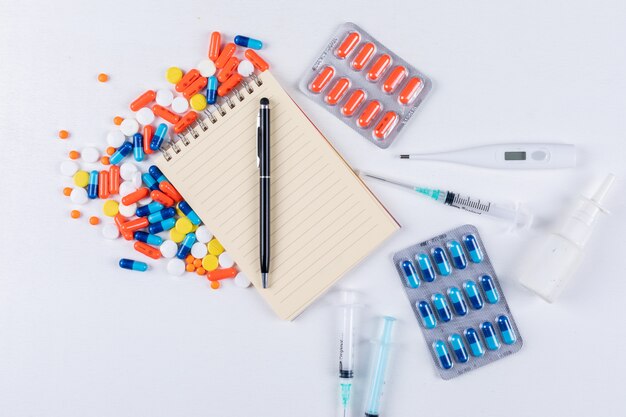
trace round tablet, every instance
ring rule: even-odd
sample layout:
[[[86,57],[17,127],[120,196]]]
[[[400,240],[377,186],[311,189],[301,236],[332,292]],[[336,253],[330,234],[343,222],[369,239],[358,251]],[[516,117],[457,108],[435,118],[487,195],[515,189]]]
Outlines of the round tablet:
[[[206,98],[204,94],[194,94],[196,95],[192,96],[189,102],[192,108],[197,111],[201,111],[205,109],[207,106],[207,102]]]
[[[234,261],[231,256],[226,252],[224,252],[219,255],[219,263],[221,267],[225,268],[229,268],[233,266],[234,265]]]
[[[234,281],[235,285],[239,287],[244,288],[248,287],[252,284],[251,283],[248,278],[243,272],[240,272],[235,276]]]
[[[123,133],[119,130],[112,130],[114,131],[110,131],[107,135],[107,142],[109,146],[116,148],[120,147],[124,142],[126,138],[125,137]]]
[[[209,254],[202,259],[202,266],[205,270],[210,271],[217,269],[219,262],[217,257],[213,255]]]
[[[237,70],[240,75],[244,77],[247,77],[251,75],[254,71],[254,67],[252,63],[250,61],[246,60],[242,60],[239,64]]]
[[[175,229],[179,232],[185,235],[188,233],[190,233],[193,227],[192,223],[187,217],[176,220]]]
[[[79,167],[77,163],[73,161],[69,160],[62,162],[60,166],[60,171],[62,175],[66,176],[71,177],[78,171]]]
[[[189,107],[189,104],[187,100],[183,97],[177,97],[173,99],[171,106],[172,110],[177,113],[183,113],[187,111]]]
[[[85,187],[88,185],[89,181],[89,173],[85,171],[78,171],[74,174],[73,178],[74,184],[78,187]]]
[[[178,246],[174,241],[170,240],[165,240],[160,246],[160,250],[163,257],[167,258],[171,258],[175,256],[178,250]]]
[[[216,239],[212,239],[207,245],[208,249],[208,252],[213,255],[217,256],[224,252],[224,249],[220,242]]]
[[[113,200],[106,200],[103,206],[103,212],[106,216],[113,217],[118,214],[119,210],[119,204],[117,201]]]
[[[110,239],[113,240],[118,238],[119,236],[119,231],[116,225],[109,223],[111,224],[107,224],[102,227],[102,234],[106,239]]]
[[[154,121],[155,117],[153,112],[150,108],[146,107],[144,107],[137,111],[135,115],[138,122],[142,125],[146,125],[150,124]]]
[[[120,165],[120,175],[122,179],[128,181],[132,180],[132,175],[139,171],[137,167],[134,163],[130,162],[124,162],[124,163]]]
[[[139,130],[139,124],[136,119],[130,118],[126,118],[128,119],[124,119],[120,125],[120,131],[126,136],[131,136],[138,132]]]
[[[197,241],[203,243],[208,243],[213,237],[212,233],[211,233],[205,225],[203,225],[198,227],[198,228],[195,232]]]
[[[180,259],[175,258],[169,260],[167,266],[167,272],[172,275],[177,276],[181,276],[184,274],[185,270],[185,263],[184,261]]]
[[[171,105],[174,96],[173,95],[172,91],[168,89],[161,89],[156,92],[156,100],[155,98],[156,103],[164,107],[167,107]]]
[[[129,218],[135,215],[135,214],[137,207],[137,203],[133,203],[129,205],[119,204],[118,209],[120,214],[125,217]]]
[[[70,198],[72,202],[73,203],[83,205],[81,204],[86,204],[89,200],[87,193],[87,191],[83,188],[74,188],[70,194]]]
[[[87,147],[82,150],[81,154],[84,161],[90,163],[94,163],[99,160],[100,156],[99,152],[96,148],[92,147]]]
[[[208,251],[206,245],[200,242],[197,242],[192,245],[191,251],[191,255],[196,258],[200,259],[206,256]]]
[[[204,59],[197,64],[196,68],[200,73],[203,77],[209,77],[215,74],[216,70],[216,69],[215,65],[213,61],[209,59]]]
[[[177,83],[181,80],[183,76],[183,72],[180,68],[176,67],[171,67],[167,69],[166,73],[166,77],[167,81],[173,84]]]
[[[154,201],[152,199],[149,194],[148,196],[140,200],[139,199],[139,204],[144,205],[144,206],[149,204]]]
[[[137,190],[137,189],[131,181],[125,181],[120,184],[119,193],[120,196],[123,197]]]
[[[142,187],[143,183],[142,179],[142,175],[140,171],[137,171],[131,175],[131,179],[130,180],[131,182],[137,189]]]
[[[181,233],[174,228],[173,228],[169,230],[169,233],[170,239],[176,243],[181,243],[184,239],[186,235],[182,233]]]

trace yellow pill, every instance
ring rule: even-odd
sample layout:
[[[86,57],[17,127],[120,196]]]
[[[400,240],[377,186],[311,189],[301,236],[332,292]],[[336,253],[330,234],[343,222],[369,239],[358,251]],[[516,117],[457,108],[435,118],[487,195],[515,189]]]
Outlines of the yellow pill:
[[[184,217],[177,220],[175,225],[175,229],[179,232],[185,235],[193,230],[192,229],[193,225],[189,219],[185,217]]]
[[[177,83],[181,80],[183,76],[183,72],[180,68],[176,67],[171,67],[167,69],[166,76],[167,81],[173,84]]]
[[[186,235],[182,233],[181,233],[174,228],[175,229],[170,229],[169,235],[171,240],[177,243],[179,243],[183,241]]]
[[[115,217],[118,214],[119,210],[119,204],[117,201],[111,200],[106,200],[103,206],[103,213],[107,216],[111,217]]]
[[[208,251],[211,254],[217,256],[224,252],[224,249],[221,243],[216,239],[212,239],[207,245]]]
[[[211,255],[213,254],[207,254],[202,260],[202,267],[207,271],[212,271],[216,269],[217,269],[219,262],[217,256]]]
[[[205,95],[203,94],[195,94],[195,95],[191,97],[190,102],[191,107],[195,110],[197,111],[201,111],[205,109],[207,105],[207,101]]]
[[[176,213],[178,217],[185,217],[185,214],[179,209],[178,205],[174,208],[176,209]]]
[[[193,225],[192,228],[191,232],[194,232],[198,229],[199,225]]]
[[[85,171],[77,171],[73,177],[74,184],[79,187],[83,188],[87,186],[89,182],[89,173]]]

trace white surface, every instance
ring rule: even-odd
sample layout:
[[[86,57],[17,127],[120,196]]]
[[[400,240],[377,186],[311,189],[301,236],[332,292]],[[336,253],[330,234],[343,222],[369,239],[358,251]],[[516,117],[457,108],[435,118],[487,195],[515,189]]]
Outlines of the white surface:
[[[107,241],[86,219],[101,212],[99,201],[86,206],[80,220],[69,219],[70,203],[60,192],[69,182],[57,168],[70,149],[93,145],[104,147],[114,116],[130,117],[129,103],[146,89],[168,87],[163,75],[169,66],[190,67],[206,56],[210,31],[221,30],[226,41],[239,32],[261,39],[267,47],[260,52],[295,100],[353,166],[486,197],[525,200],[541,219],[552,219],[575,200],[575,193],[594,189],[609,170],[619,177],[607,204],[614,214],[600,220],[578,273],[555,305],[547,304],[510,279],[518,257],[533,235],[503,235],[498,224],[439,206],[377,183],[371,186],[404,228],[341,281],[340,286],[360,290],[372,314],[391,313],[399,317],[389,378],[383,402],[384,415],[396,417],[437,416],[624,415],[623,390],[625,329],[623,316],[626,285],[622,261],[626,231],[624,202],[626,109],[625,4],[620,1],[444,1],[408,1],[394,9],[377,2],[213,2],[191,0],[182,4],[145,2],[60,2],[9,2],[0,14],[0,88],[6,100],[0,100],[2,227],[0,297],[0,414],[10,417],[137,416],[334,416],[337,408],[337,345],[330,326],[336,322],[325,296],[292,323],[278,321],[253,289],[240,289],[227,279],[219,290],[210,290],[208,281],[191,274],[177,279],[166,274],[166,261],[151,261],[146,275],[122,270],[116,265],[121,256],[142,259],[125,240]],[[448,382],[437,377],[420,331],[390,262],[391,252],[466,222],[478,225],[526,344],[520,353]],[[329,33],[344,20],[354,21],[434,80],[433,92],[399,140],[387,152],[377,149],[296,90],[297,80],[325,43]],[[550,172],[495,171],[434,163],[400,163],[391,157],[400,153],[437,151],[498,142],[551,141],[577,144],[582,152],[580,169]],[[59,128],[71,131],[67,142],[56,138]],[[108,84],[95,81],[101,71],[111,75]],[[36,243],[41,252],[33,257],[25,248]],[[369,362],[361,342],[361,359]]]

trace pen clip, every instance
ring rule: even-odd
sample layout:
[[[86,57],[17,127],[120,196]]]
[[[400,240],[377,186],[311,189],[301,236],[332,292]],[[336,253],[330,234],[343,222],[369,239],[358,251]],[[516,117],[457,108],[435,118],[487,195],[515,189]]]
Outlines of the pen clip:
[[[257,115],[257,125],[256,146],[256,162],[257,168],[260,168],[260,156],[259,152],[260,148],[259,144],[261,136],[261,132],[260,113],[260,109]]]

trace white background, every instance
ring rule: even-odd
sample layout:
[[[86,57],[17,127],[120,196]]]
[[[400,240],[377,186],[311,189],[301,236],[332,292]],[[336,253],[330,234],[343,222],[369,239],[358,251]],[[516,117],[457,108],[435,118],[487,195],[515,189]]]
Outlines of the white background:
[[[359,289],[368,305],[367,315],[394,314],[399,318],[383,407],[387,416],[500,415],[624,415],[623,394],[626,281],[623,268],[626,228],[623,192],[626,118],[626,7],[622,1],[412,1],[220,2],[198,1],[164,2],[3,1],[0,13],[1,239],[0,268],[0,416],[40,416],[332,416],[337,412],[335,314],[326,295],[293,322],[280,322],[252,289],[242,290],[227,282],[216,292],[194,274],[176,280],[165,273],[163,261],[147,274],[124,272],[115,265],[118,258],[134,254],[128,242],[103,240],[97,228],[69,219],[70,204],[60,191],[67,183],[57,170],[68,151],[92,144],[103,146],[114,115],[128,116],[127,104],[144,89],[164,86],[164,70],[173,64],[189,69],[206,54],[209,32],[219,30],[229,39],[239,32],[257,37],[267,44],[262,52],[289,93],[353,166],[501,201],[524,200],[540,219],[538,231],[514,236],[503,233],[501,225],[434,204],[384,185],[372,184],[372,188],[404,227],[341,281],[338,287]],[[526,344],[519,353],[454,380],[444,381],[437,376],[426,346],[389,258],[394,251],[464,223],[474,223],[480,230]],[[434,80],[433,92],[395,145],[385,152],[375,148],[295,89],[299,78],[339,23],[354,21]],[[588,195],[610,170],[619,177],[608,204],[614,215],[600,219],[579,271],[556,304],[549,305],[521,288],[513,276],[519,256],[582,193]],[[551,141],[577,144],[582,160],[578,169],[551,172],[495,171],[438,163],[398,163],[395,154],[517,141]],[[67,143],[55,137],[61,127],[72,132]],[[97,83],[98,72],[110,73],[110,83]],[[374,336],[368,324],[360,336],[364,341]],[[368,362],[366,342],[362,342],[361,361]],[[84,214],[97,214],[100,205],[93,203]]]

